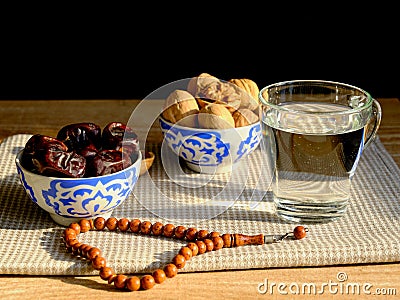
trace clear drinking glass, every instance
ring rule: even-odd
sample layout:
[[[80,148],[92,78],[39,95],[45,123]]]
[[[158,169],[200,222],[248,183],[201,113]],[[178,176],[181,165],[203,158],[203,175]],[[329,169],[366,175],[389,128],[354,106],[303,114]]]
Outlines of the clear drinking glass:
[[[285,220],[293,222],[326,222],[336,219],[345,213],[351,194],[351,180],[363,151],[373,140],[379,127],[382,113],[379,103],[367,92],[357,87],[342,83],[319,80],[297,80],[277,83],[261,88],[259,96],[262,104],[261,115],[263,136],[261,146],[265,152],[272,177],[272,187],[275,206],[277,215]]]

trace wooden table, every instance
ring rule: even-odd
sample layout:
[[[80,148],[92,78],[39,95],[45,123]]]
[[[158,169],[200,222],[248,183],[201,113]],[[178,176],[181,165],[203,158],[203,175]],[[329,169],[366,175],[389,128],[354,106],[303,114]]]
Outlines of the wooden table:
[[[118,290],[107,284],[97,276],[40,276],[0,275],[0,299],[130,299],[134,297],[138,299],[205,299],[209,298],[272,299],[280,298],[285,299],[312,299],[316,298],[321,299],[361,299],[363,295],[348,295],[336,296],[326,290],[322,295],[281,295],[276,288],[271,295],[269,290],[265,295],[258,292],[258,286],[267,279],[269,282],[289,284],[293,282],[313,283],[317,285],[330,280],[334,281],[339,272],[345,272],[352,282],[372,284],[371,292],[377,292],[376,288],[381,288],[382,292],[400,295],[400,263],[386,263],[382,264],[342,265],[336,266],[260,269],[248,270],[182,273],[168,281],[150,290],[130,293]],[[87,121],[91,121],[103,126],[112,121],[127,122],[134,108],[140,102],[136,100],[73,100],[31,101],[19,100],[17,101],[0,101],[0,141],[10,135],[21,133],[39,133],[55,136],[60,127],[66,124]],[[400,99],[390,99],[377,99],[382,104],[383,115],[381,126],[378,132],[380,139],[400,167]],[[148,141],[157,141],[161,139],[160,132],[149,132]],[[386,296],[378,295],[378,299],[395,298],[397,296]],[[375,298],[371,295],[367,295],[368,299]]]

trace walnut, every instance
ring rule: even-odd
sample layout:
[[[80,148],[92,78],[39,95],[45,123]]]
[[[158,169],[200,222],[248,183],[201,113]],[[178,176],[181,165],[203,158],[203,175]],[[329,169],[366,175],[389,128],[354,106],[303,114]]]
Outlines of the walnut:
[[[192,94],[195,97],[208,99],[214,101],[221,98],[222,88],[222,82],[217,78],[207,73],[201,73],[199,76],[191,78],[188,84],[187,88],[188,92]]]
[[[187,91],[178,89],[171,92],[164,102],[164,106],[162,114],[163,118],[172,123],[177,123],[180,125],[190,127],[197,127],[197,115],[199,112],[199,108],[196,99]]]
[[[259,117],[251,110],[246,108],[242,108],[234,112],[233,115],[232,115],[235,122],[235,127],[239,127],[246,126],[252,124],[253,124],[259,121]]]
[[[242,97],[241,99],[241,103],[240,107],[243,108],[247,108],[251,110],[256,110],[260,103],[259,100],[258,93],[259,95],[259,90],[258,86],[253,80],[245,78],[241,78],[243,79],[231,79],[227,82],[229,82],[239,87],[240,93]]]
[[[232,85],[213,76],[208,73],[201,73],[198,77],[194,77],[190,80],[188,84],[187,89],[195,98],[200,99],[209,103],[216,102],[227,105],[231,107],[231,112],[239,108],[241,95]]]
[[[222,87],[220,97],[219,99],[216,99],[216,103],[225,104],[229,111],[232,113],[236,110],[241,106],[242,96],[240,89],[238,88],[234,85],[228,82],[222,82]]]
[[[198,117],[198,122],[200,127],[204,128],[217,129],[222,129],[233,128],[235,127],[235,123],[231,113],[223,104],[212,103],[207,105],[200,109]]]

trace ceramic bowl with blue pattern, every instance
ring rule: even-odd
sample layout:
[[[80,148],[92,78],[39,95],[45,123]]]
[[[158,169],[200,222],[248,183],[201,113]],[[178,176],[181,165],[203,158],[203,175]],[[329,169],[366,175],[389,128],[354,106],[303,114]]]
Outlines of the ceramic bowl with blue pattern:
[[[20,180],[25,190],[33,202],[49,213],[52,219],[57,223],[63,226],[67,226],[73,222],[78,222],[82,219],[93,219],[100,216],[106,218],[110,217],[114,209],[123,203],[131,193],[138,179],[141,165],[142,155],[140,152],[137,160],[130,166],[118,172],[106,175],[94,177],[74,178],[64,178],[50,177],[34,173],[24,168],[21,164],[22,149],[17,155],[15,161]]]
[[[249,125],[240,127],[224,129],[209,129],[186,127],[170,123],[160,116],[159,122],[163,136],[163,143],[167,143],[168,147],[185,162],[188,168],[196,172],[209,174],[224,173],[232,171],[238,167],[242,161],[258,147],[261,139],[261,125],[259,122]]]

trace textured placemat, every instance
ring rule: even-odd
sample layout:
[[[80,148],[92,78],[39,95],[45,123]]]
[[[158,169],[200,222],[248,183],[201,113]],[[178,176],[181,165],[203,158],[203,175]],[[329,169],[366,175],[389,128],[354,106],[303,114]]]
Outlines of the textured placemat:
[[[400,223],[399,186],[400,170],[378,139],[363,153],[353,180],[352,200],[345,216],[331,223],[308,225],[310,232],[306,239],[266,245],[223,249],[192,258],[180,272],[185,272],[278,267],[313,266],[400,261]],[[253,152],[243,166],[231,173],[213,176],[194,174],[189,171],[170,174],[163,170],[173,170],[174,160],[161,163],[159,147],[153,146],[150,150],[156,151],[157,158],[149,174],[142,175],[129,199],[116,209],[113,214],[116,218],[123,217],[189,226],[223,233],[268,234],[284,233],[293,229],[293,225],[282,222],[273,215],[270,193],[260,180],[260,149]],[[0,274],[60,275],[94,275],[98,273],[92,269],[87,261],[77,259],[65,251],[60,239],[63,228],[54,223],[50,217],[29,199],[19,182],[14,161],[15,155],[31,135],[15,135],[4,140],[0,148]],[[101,232],[91,231],[81,236],[81,241],[101,248],[109,264],[119,273],[144,273],[167,264],[185,243],[177,240],[126,233]]]

